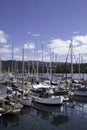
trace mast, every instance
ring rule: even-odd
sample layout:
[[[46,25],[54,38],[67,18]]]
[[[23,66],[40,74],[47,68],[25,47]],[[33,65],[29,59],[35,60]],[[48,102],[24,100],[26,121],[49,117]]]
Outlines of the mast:
[[[44,73],[44,69],[43,62],[43,44],[41,44],[42,56],[42,75]]]
[[[52,79],[52,53],[50,48],[50,82]]]
[[[24,46],[22,49],[22,100],[24,96],[24,91],[23,93],[24,87]]]
[[[30,70],[29,61],[29,43],[28,45],[28,76],[30,74]]]
[[[80,60],[81,56],[80,58],[81,55],[79,53],[79,65],[78,70],[79,68],[78,72],[79,70],[79,81],[80,79]]]
[[[13,42],[12,44],[12,75],[13,73]]]
[[[37,68],[36,74],[37,72],[37,82],[39,80],[38,77],[38,41],[37,39],[36,46],[36,50],[37,62],[37,67],[36,70]]]
[[[83,66],[83,55],[81,53],[81,62]],[[83,81],[84,79],[84,71],[83,73]]]
[[[18,73],[18,64],[16,58],[15,61],[15,73]]]
[[[71,40],[70,48],[71,60],[71,83],[73,79],[73,41]]]
[[[1,73],[1,67],[2,69],[1,60],[1,54],[0,57],[0,75]]]

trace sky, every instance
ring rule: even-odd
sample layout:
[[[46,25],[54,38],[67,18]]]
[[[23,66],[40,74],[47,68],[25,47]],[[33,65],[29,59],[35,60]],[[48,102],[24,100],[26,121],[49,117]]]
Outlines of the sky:
[[[87,0],[0,0],[0,55],[2,60],[9,60],[13,58],[13,60],[22,60],[23,47],[24,49],[24,60],[38,60],[58,62],[65,62],[68,56],[68,60],[70,61],[70,50],[69,48],[72,40],[73,52],[73,62],[82,62],[87,63]],[[13,51],[13,55],[12,54]]]

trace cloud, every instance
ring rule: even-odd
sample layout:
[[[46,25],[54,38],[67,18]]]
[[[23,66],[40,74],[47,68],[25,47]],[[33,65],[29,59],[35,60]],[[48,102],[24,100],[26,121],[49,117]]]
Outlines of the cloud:
[[[36,37],[40,36],[40,34],[32,34],[32,36]]]
[[[3,45],[1,49],[0,47],[0,53],[4,53],[4,54],[8,53],[12,53],[12,49],[11,45]],[[20,51],[20,49],[16,47],[14,48],[13,49],[13,53],[16,53]]]
[[[69,46],[71,41],[69,40],[65,41],[61,39],[53,39],[55,40],[51,40],[49,45],[46,46],[50,49],[51,49],[52,52],[59,54],[64,54],[68,53]]]
[[[10,48],[12,46],[8,44],[3,44],[3,48]]]
[[[10,54],[5,54],[1,55],[1,58],[4,60],[11,60],[11,58],[12,58]]]
[[[55,39],[51,40],[49,45],[47,46],[52,49],[53,48],[60,47],[58,48],[64,47],[68,47],[69,46],[69,42],[71,41],[64,41],[61,39]]]
[[[6,53],[4,54],[9,53],[11,52],[11,49],[5,48],[1,48],[0,51],[0,53]]]
[[[46,46],[50,49],[51,49],[52,52],[62,55],[63,54],[67,54],[68,52],[71,41],[72,40],[66,40],[58,39],[54,39],[49,42],[51,43]],[[87,53],[87,35],[81,36],[77,36],[79,35],[75,36],[71,39],[73,39],[72,41],[73,47],[73,51],[76,53],[74,54],[79,54],[79,53],[83,54]]]
[[[22,56],[18,55],[17,56],[16,54],[14,59],[20,61],[22,61]]]
[[[16,47],[13,49],[14,54],[15,53],[16,53],[20,51],[20,49]]]
[[[32,33],[30,32],[26,32],[30,35]]]
[[[87,44],[87,35],[83,35],[85,36],[75,36],[73,37],[74,41],[79,42],[77,43]]]
[[[83,54],[87,53],[87,45],[83,45],[76,47],[73,49],[76,55],[77,54]]]
[[[63,63],[66,59],[69,49],[71,41],[72,40],[67,39],[65,40],[61,38],[55,38],[57,39],[52,38],[54,39],[49,39],[49,44],[46,44],[46,42],[44,42],[43,53],[43,61],[50,61],[50,49],[55,55],[56,53],[58,57],[58,61],[63,61]],[[77,35],[72,37],[73,49],[74,55],[77,55],[81,54],[83,55],[83,59],[85,62],[87,58],[86,54],[87,56],[87,35]],[[8,59],[10,58],[11,60],[12,55],[11,57],[12,51],[12,47],[10,44],[7,44],[7,38],[8,38],[6,34],[2,31],[0,31],[0,41],[1,43],[5,43],[6,44],[2,44],[0,51],[0,53],[2,53],[4,59],[5,54],[7,58],[7,54],[8,55]],[[29,41],[24,44],[24,48],[27,49],[25,52],[25,60],[28,60],[28,53],[28,49],[30,49],[30,60],[34,59],[34,56],[36,60],[36,55],[35,55],[36,53],[34,49],[35,49],[35,43],[31,42],[29,42]],[[15,52],[14,57],[18,60],[22,60],[22,56],[19,55],[22,55],[18,52],[23,51],[17,47],[16,47],[14,49],[13,47],[14,51],[14,54]],[[38,60],[42,60],[42,53],[41,46],[38,45]],[[37,37],[38,36],[41,34],[32,34],[32,35]],[[31,32],[28,33],[31,34]],[[2,38],[2,42],[1,40]],[[6,40],[3,40],[4,39]],[[42,41],[41,42],[42,44]]]
[[[22,61],[22,56],[18,55],[15,55],[14,58],[15,60]],[[28,60],[28,56],[24,56],[24,61],[27,61]]]
[[[7,34],[4,33],[4,31],[0,30],[0,43],[7,43],[7,36],[8,38]]]
[[[74,31],[73,34],[78,34],[80,32],[78,31]]]
[[[70,57],[70,49],[69,49],[71,42],[71,40],[67,40],[57,39],[52,39],[54,40],[50,40],[50,44],[47,45],[48,50],[52,49],[51,50],[51,52],[53,52],[57,54],[59,58],[60,61],[65,61],[68,54],[69,52],[69,59]],[[83,55],[83,56],[84,57],[85,54],[86,56],[87,54],[87,35],[76,35],[78,36],[74,36],[72,39],[73,51],[73,58],[77,56],[79,56],[79,54]],[[85,60],[87,59],[85,58],[84,58],[82,59]],[[74,60],[73,60],[74,62],[76,61]]]
[[[24,48],[27,49],[34,49],[35,47],[34,43],[28,42],[25,44],[24,43]]]

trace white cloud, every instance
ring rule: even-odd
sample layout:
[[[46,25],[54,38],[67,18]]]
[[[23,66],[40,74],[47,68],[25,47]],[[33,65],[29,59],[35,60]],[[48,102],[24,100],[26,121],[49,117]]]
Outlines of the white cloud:
[[[0,53],[10,53],[11,51],[11,49],[5,48],[1,48],[0,51]]]
[[[2,55],[1,54],[1,58],[4,60],[11,60],[11,55],[9,54],[4,55],[6,54]]]
[[[30,35],[32,33],[30,32],[26,32]]]
[[[0,53],[3,53],[1,54],[5,53],[3,54],[12,53],[12,50],[10,45],[4,45],[2,46],[4,47],[0,48]],[[20,51],[20,49],[16,47],[13,49],[14,54],[15,53],[16,53]]]
[[[68,53],[69,46],[71,41],[69,40],[65,41],[60,39],[56,39],[49,41],[52,42],[48,45],[46,46],[51,49],[52,52],[59,54],[64,54]]]
[[[10,45],[5,44],[4,43],[3,48],[10,48],[12,46]]]
[[[83,45],[76,47],[73,49],[76,55],[77,54],[83,54],[87,53],[87,45]]]
[[[4,33],[4,31],[0,30],[0,43],[7,43],[7,34]]]
[[[50,42],[51,43],[46,46],[50,49],[51,49],[52,52],[62,55],[63,54],[67,54],[68,52],[71,41],[69,40],[65,40],[65,41],[61,39],[53,39],[55,40],[51,40]],[[73,46],[73,50],[75,54],[83,54],[87,53],[87,44],[86,46],[87,42],[87,35],[83,35],[85,36],[75,36],[71,39],[73,39],[72,42]]]
[[[70,42],[69,40],[65,41],[64,41],[60,39],[56,39],[49,41],[52,43],[47,46],[51,48],[51,49],[53,48],[60,47],[58,48],[64,47],[68,47]]]
[[[32,36],[36,37],[40,36],[40,34],[32,34]]]
[[[79,42],[77,43],[87,44],[87,35],[83,35],[85,36],[75,36],[73,37],[74,41]]]
[[[15,55],[14,59],[20,61],[22,61],[22,56],[18,55]]]
[[[79,32],[78,31],[74,31],[73,34],[78,34]]]
[[[72,41],[68,39],[66,40],[61,39],[57,38],[59,39],[55,38],[57,39],[50,39],[50,43],[49,41],[50,44],[46,44],[46,42],[44,42],[43,55],[43,60],[46,61],[50,61],[50,48],[52,52],[56,53],[59,59],[57,60],[60,61],[65,61],[66,59],[67,53],[68,55],[69,47],[71,42]],[[87,35],[76,35],[78,36],[73,36],[72,40],[73,38],[72,44],[73,42],[73,50],[75,55],[82,54],[85,62],[86,60],[87,62],[86,58],[87,60],[86,54],[87,56]],[[12,57],[11,55],[12,53],[11,45],[7,44],[2,44],[2,46],[0,50],[0,53],[2,53],[4,57],[6,54],[6,58],[8,54],[8,59]],[[27,42],[24,44],[24,48],[27,49],[30,49],[30,60],[34,59],[34,56],[36,60],[36,53],[34,49],[35,49],[35,44],[32,42]],[[18,60],[22,60],[22,56],[19,55],[23,55],[19,53],[21,50],[22,52],[22,50],[16,47],[15,46],[14,51],[15,55],[13,56]],[[7,43],[7,38],[6,34],[2,31],[0,31],[0,42],[3,43]],[[38,53],[38,60],[42,60],[42,51],[40,46],[38,45],[39,48]],[[25,60],[28,60],[28,55],[27,57],[28,51],[26,50],[25,53]],[[37,37],[38,36],[41,34],[32,34],[32,35]],[[30,31],[29,34],[31,33]],[[2,38],[2,42],[1,40]],[[4,39],[6,40],[3,40]]]
[[[20,51],[20,49],[16,47],[15,47],[13,51],[15,52],[13,53],[16,53]]]
[[[15,55],[14,58],[15,60],[22,61],[22,56],[18,55]],[[28,56],[24,56],[24,61],[27,61],[28,60]]]
[[[30,43],[28,41],[25,45],[24,43],[24,48],[27,49],[34,49],[35,47],[34,43]]]

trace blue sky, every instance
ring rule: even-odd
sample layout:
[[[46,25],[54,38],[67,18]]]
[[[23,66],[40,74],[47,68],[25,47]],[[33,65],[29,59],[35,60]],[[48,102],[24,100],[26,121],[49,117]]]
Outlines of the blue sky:
[[[73,39],[73,50],[76,56],[75,62],[76,60],[78,63],[78,59],[79,53],[83,58],[83,62],[87,62],[87,13],[87,0],[0,0],[0,48],[1,58],[4,60],[12,59],[12,45],[13,43],[14,53],[14,59],[17,60],[21,60],[22,58],[22,49],[24,45],[25,55],[25,60],[31,59],[29,60],[37,59],[36,49],[34,48],[38,48],[38,59],[42,61],[42,51],[41,46],[43,43],[43,60],[46,61],[50,61],[50,49],[52,53],[52,58],[51,60],[55,61],[64,62],[67,60],[66,59],[71,39]]]

